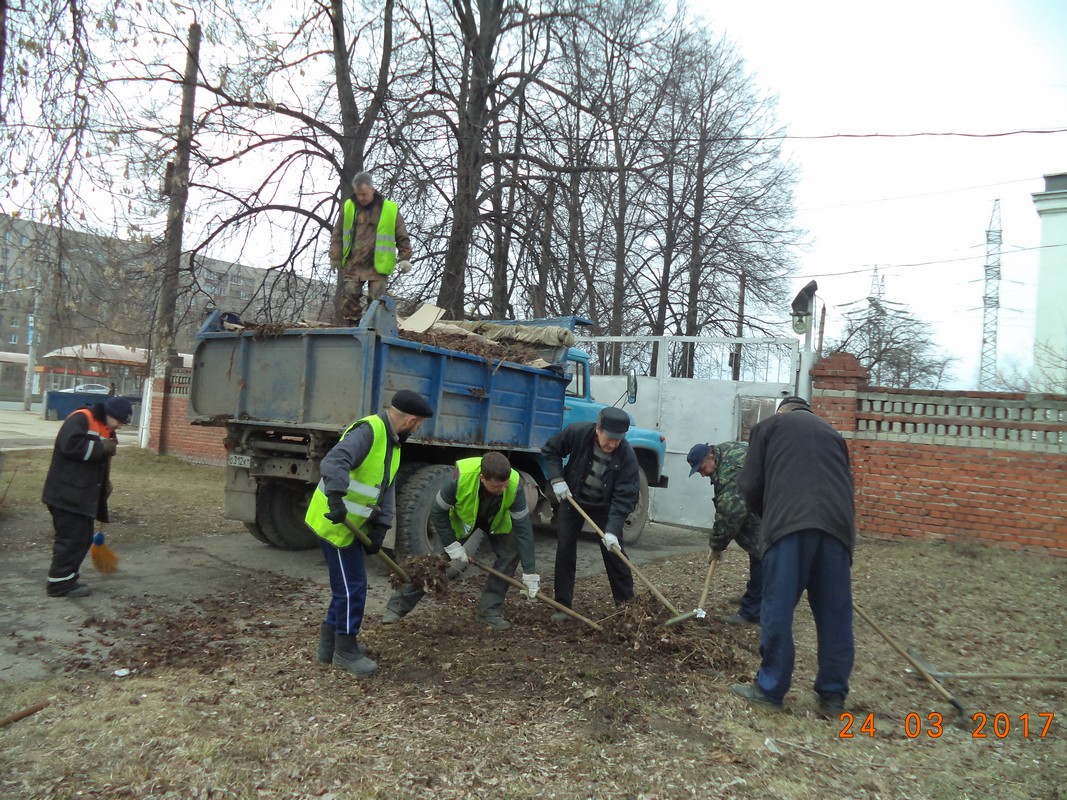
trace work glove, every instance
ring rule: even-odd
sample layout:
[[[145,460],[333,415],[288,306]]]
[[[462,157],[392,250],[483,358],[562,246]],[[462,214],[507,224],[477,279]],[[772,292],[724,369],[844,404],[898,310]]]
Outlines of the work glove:
[[[368,555],[374,555],[380,551],[389,529],[389,527],[381,524],[371,524],[368,536],[370,544],[363,544],[364,552]]]
[[[347,509],[343,501],[343,496],[339,493],[332,493],[327,496],[329,509],[324,516],[330,521],[334,523],[339,524],[343,522],[347,515]]]
[[[572,496],[568,485],[566,481],[561,478],[553,481],[552,486],[553,491],[558,501],[562,503]]]
[[[530,602],[535,602],[540,586],[540,574],[529,574],[523,573],[522,578],[522,583],[526,586],[527,598]]]
[[[397,265],[398,268],[401,273],[407,273],[410,271],[411,267],[410,261],[406,260],[400,260]]]
[[[621,544],[617,536],[612,533],[605,533],[603,541],[604,547],[611,551],[613,547],[617,547],[621,553]]]
[[[463,567],[469,564],[469,558],[462,544],[458,542],[453,542],[445,546],[445,550],[450,559],[456,566]]]
[[[116,454],[117,446],[117,440],[112,438],[101,438],[102,453],[107,457],[112,457]]]

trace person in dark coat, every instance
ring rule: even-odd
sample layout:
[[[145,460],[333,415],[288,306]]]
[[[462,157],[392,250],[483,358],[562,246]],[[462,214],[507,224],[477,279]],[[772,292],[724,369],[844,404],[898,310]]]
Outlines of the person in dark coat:
[[[559,502],[554,585],[555,601],[572,608],[577,556],[577,540],[585,520],[567,499],[573,497],[606,535],[601,542],[602,556],[616,606],[633,598],[633,578],[629,567],[609,549],[615,545],[624,553],[623,533],[626,520],[638,504],[640,488],[640,468],[633,447],[624,439],[630,424],[629,415],[621,409],[611,407],[601,410],[597,423],[573,423],[549,439],[542,448],[548,479]],[[562,612],[556,612],[552,618],[557,621],[566,621],[571,618]]]
[[[803,397],[785,397],[776,414],[751,429],[748,456],[738,481],[749,509],[760,515],[763,576],[760,643],[761,663],[754,684],[734,684],[732,691],[752,703],[779,708],[791,685],[795,656],[792,625],[796,605],[806,590],[816,627],[818,670],[814,684],[820,715],[834,719],[843,709],[854,661],[851,580],[850,572],[855,542],[854,490],[847,445],[842,436],[815,414]]]
[[[124,397],[109,397],[105,402],[75,410],[65,420],[57,435],[42,497],[51,515],[55,532],[52,562],[48,573],[47,592],[48,596],[76,598],[91,595],[91,587],[79,581],[81,565],[91,546],[96,521],[109,522],[107,501],[110,494],[110,462],[117,450],[116,430],[129,423],[132,416],[132,405]]]

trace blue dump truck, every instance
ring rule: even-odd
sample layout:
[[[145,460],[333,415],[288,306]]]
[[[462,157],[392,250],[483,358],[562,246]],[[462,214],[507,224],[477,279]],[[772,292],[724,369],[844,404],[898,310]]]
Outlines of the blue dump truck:
[[[404,338],[398,327],[393,300],[387,297],[370,307],[358,327],[261,327],[253,329],[226,322],[228,316],[213,311],[198,333],[190,392],[190,416],[193,423],[226,427],[225,518],[243,521],[254,538],[272,546],[295,551],[317,546],[317,537],[304,525],[304,514],[319,477],[319,462],[353,420],[380,410],[398,389],[411,389],[428,397],[437,411],[405,445],[397,481],[397,520],[385,543],[400,556],[439,552],[441,548],[428,523],[431,506],[440,488],[450,480],[454,461],[492,449],[503,451],[522,474],[536,524],[550,525],[553,513],[540,448],[549,437],[571,422],[593,420],[604,405],[591,400],[589,354],[568,345],[574,341],[568,329],[554,328],[559,340],[537,345],[537,367]],[[632,427],[628,436],[642,467],[640,502],[628,521],[625,542],[637,541],[647,522],[649,487],[664,487],[665,439],[658,432]],[[636,378],[631,372],[627,393],[630,403],[636,398]],[[465,544],[472,554],[482,545],[478,533]]]

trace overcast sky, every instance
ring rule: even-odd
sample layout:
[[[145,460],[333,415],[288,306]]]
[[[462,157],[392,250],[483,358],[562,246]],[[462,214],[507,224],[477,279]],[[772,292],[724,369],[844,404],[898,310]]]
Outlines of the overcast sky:
[[[1000,365],[1029,364],[1031,358],[1040,224],[1030,195],[1043,189],[1043,174],[1067,172],[1067,133],[977,138],[962,137],[789,139],[784,151],[800,168],[801,180],[796,193],[800,223],[809,233],[808,244],[798,255],[797,290],[813,277],[827,306],[827,336],[839,329],[842,313],[869,295],[874,266],[885,278],[885,299],[906,304],[913,313],[935,325],[935,342],[956,357],[954,388],[976,386],[981,340],[986,235],[995,199],[1000,199],[1003,236],[1001,298],[998,332]],[[934,0],[879,3],[860,0],[692,0],[688,9],[735,44],[760,89],[779,97],[779,117],[790,135],[947,133],[988,134],[1037,129],[1067,129],[1067,3],[1062,0]]]

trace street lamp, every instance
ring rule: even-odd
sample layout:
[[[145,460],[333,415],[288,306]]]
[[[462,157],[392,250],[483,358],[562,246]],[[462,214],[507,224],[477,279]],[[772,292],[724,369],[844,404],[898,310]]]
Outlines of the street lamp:
[[[31,411],[33,388],[33,379],[36,367],[37,345],[37,337],[35,327],[35,322],[39,313],[40,291],[38,286],[32,286],[0,291],[0,295],[28,291],[34,292],[32,310],[27,319],[28,345],[23,401],[24,411]]]

